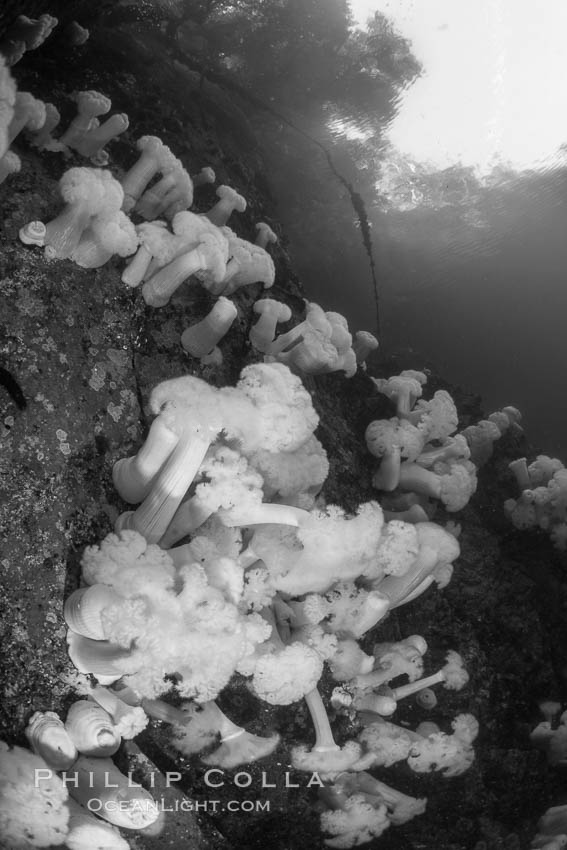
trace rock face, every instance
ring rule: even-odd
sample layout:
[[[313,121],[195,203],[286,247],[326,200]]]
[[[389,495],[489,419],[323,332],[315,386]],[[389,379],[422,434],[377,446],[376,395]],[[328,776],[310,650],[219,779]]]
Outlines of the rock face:
[[[53,689],[61,692],[62,682],[56,679],[65,667],[64,629],[61,614],[61,601],[78,580],[75,554],[89,537],[108,527],[115,509],[108,501],[113,499],[107,463],[124,439],[140,439],[141,427],[138,388],[133,367],[133,348],[139,316],[129,294],[116,289],[116,273],[106,271],[93,277],[70,265],[46,261],[41,250],[22,249],[17,243],[17,228],[9,217],[4,220],[5,246],[0,264],[2,308],[2,361],[20,386],[27,405],[22,411],[2,395],[2,524],[7,543],[0,562],[14,612],[9,618],[23,678],[27,680],[28,696],[23,700],[19,686],[4,705],[9,726],[22,724],[34,692],[51,702]],[[51,181],[34,180],[35,195],[53,196]],[[28,633],[22,632],[22,607],[27,608]],[[12,194],[12,205],[27,197],[27,192]],[[27,215],[21,207],[15,215]]]
[[[17,240],[18,229],[31,219],[50,220],[60,208],[55,183],[68,165],[54,154],[38,155],[22,143],[18,150],[23,164],[21,173],[3,184],[0,205],[0,350],[3,381],[0,390],[0,474],[2,698],[0,737],[24,744],[23,729],[33,710],[64,710],[72,698],[73,672],[66,655],[62,600],[78,585],[81,550],[109,532],[122,506],[111,485],[112,463],[139,447],[147,426],[144,408],[150,388],[163,379],[189,371],[219,385],[234,383],[242,367],[255,357],[247,342],[252,303],[261,290],[251,286],[234,297],[239,315],[223,344],[223,367],[206,369],[180,349],[182,328],[206,315],[213,301],[201,287],[184,285],[166,308],[151,310],[119,281],[123,261],[112,261],[98,271],[82,270],[69,261],[48,261],[40,249],[23,247]],[[541,755],[529,748],[528,731],[537,721],[537,700],[562,695],[567,637],[563,614],[567,597],[561,562],[546,541],[532,535],[517,536],[504,522],[500,505],[513,491],[505,463],[527,449],[512,434],[498,444],[493,461],[481,472],[479,492],[462,516],[462,555],[451,586],[393,614],[367,643],[421,633],[428,639],[434,662],[450,647],[460,650],[472,674],[467,692],[446,697],[436,719],[445,725],[461,710],[478,715],[482,730],[475,767],[456,782],[389,769],[384,779],[409,794],[430,797],[426,815],[380,839],[380,848],[509,848],[526,846],[538,815],[551,803],[551,785]],[[145,133],[159,133],[192,170],[211,164],[220,180],[236,186],[250,201],[236,228],[241,236],[253,238],[253,224],[272,213],[261,161],[243,111],[215,86],[200,87],[196,75],[165,60],[147,68],[148,45],[123,34],[101,33],[76,58],[61,64],[32,54],[15,69],[20,87],[57,104],[66,119],[72,115],[71,91],[97,87],[130,114],[130,129],[112,148],[110,167],[116,175],[136,158],[134,140]],[[139,837],[136,846],[169,846],[301,849],[321,843],[313,794],[295,774],[286,785],[287,748],[250,770],[251,788],[237,786],[230,771],[213,791],[198,760],[175,762],[165,728],[156,725],[137,740],[161,770],[182,770],[182,789],[203,803],[198,828],[194,812],[185,812],[161,838]],[[352,509],[372,496],[370,463],[362,440],[369,420],[392,415],[386,400],[375,395],[370,381],[361,373],[349,381],[336,374],[305,380],[322,419],[319,435],[329,454],[332,468],[324,492],[327,501]],[[258,703],[239,679],[222,697],[222,706],[254,733],[276,727],[287,745],[312,739],[304,705],[274,710]],[[297,316],[303,305],[302,292],[282,248],[276,248],[276,296],[289,303]],[[455,392],[464,425],[481,417],[477,402]],[[225,810],[229,800],[242,804],[253,799],[268,804],[267,808]],[[202,188],[197,196],[197,210],[210,207],[214,190]],[[149,773],[132,748],[120,756]],[[413,703],[398,718],[412,725],[416,715]],[[348,738],[354,731],[344,718],[336,726]],[[383,375],[396,373],[397,365],[384,365]],[[430,392],[442,385],[430,378]]]

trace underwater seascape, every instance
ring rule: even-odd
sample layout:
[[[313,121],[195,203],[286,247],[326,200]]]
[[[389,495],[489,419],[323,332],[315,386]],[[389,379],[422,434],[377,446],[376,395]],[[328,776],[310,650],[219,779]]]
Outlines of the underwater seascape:
[[[558,0],[537,11],[522,0],[6,0],[0,4],[0,500],[1,552],[0,849],[67,847],[71,850],[291,850],[361,847],[384,850],[558,850],[567,845],[567,446],[563,371],[567,362],[565,196],[567,125],[563,46],[567,8]]]

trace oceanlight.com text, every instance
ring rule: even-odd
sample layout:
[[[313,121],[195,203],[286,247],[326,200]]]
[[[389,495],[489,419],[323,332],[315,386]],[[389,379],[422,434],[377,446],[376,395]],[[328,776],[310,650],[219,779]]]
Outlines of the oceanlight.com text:
[[[136,811],[145,812],[149,806],[154,812],[156,808],[161,812],[184,812],[217,813],[221,812],[260,813],[270,811],[270,801],[252,799],[223,801],[219,800],[190,800],[186,799],[167,801],[163,798],[158,799],[149,804],[143,800],[104,800],[94,797],[88,801],[87,808],[94,813],[102,816],[119,811],[125,811],[131,814]]]

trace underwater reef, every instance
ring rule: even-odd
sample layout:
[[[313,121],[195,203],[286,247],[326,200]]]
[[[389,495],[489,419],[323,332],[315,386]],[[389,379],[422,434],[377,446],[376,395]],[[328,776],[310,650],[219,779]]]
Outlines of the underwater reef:
[[[189,373],[214,388],[235,387],[242,372],[263,359],[248,337],[258,319],[253,305],[266,295],[260,284],[245,285],[230,295],[238,312],[219,346],[223,362],[203,363],[179,344],[186,326],[205,319],[215,303],[215,295],[201,286],[180,286],[159,310],[147,304],[140,290],[123,284],[124,260],[116,256],[97,268],[83,268],[69,259],[51,259],[36,247],[22,244],[17,235],[30,221],[52,222],[61,211],[58,182],[67,168],[87,165],[80,155],[38,150],[23,136],[12,146],[22,162],[19,172],[8,176],[0,188],[0,469],[2,690],[0,738],[10,745],[28,747],[24,731],[34,711],[66,714],[77,699],[77,678],[68,656],[63,604],[80,585],[84,548],[101,544],[126,508],[111,479],[114,463],[138,451],[150,425],[149,406],[153,389],[166,379]],[[428,674],[440,668],[448,651],[458,652],[470,677],[464,689],[444,691],[427,715],[412,697],[399,705],[394,722],[410,730],[426,718],[447,731],[456,715],[473,715],[479,723],[474,762],[458,777],[412,772],[404,762],[378,769],[378,778],[415,799],[428,798],[424,813],[406,823],[389,829],[365,846],[400,850],[411,847],[451,850],[513,850],[528,847],[544,810],[561,801],[561,775],[530,742],[530,732],[540,719],[539,703],[550,700],[564,701],[567,644],[565,558],[543,534],[516,531],[507,521],[502,504],[518,492],[509,461],[537,454],[520,428],[508,428],[494,444],[492,456],[479,467],[477,488],[465,505],[436,505],[434,523],[458,522],[460,552],[451,582],[389,612],[359,643],[371,655],[374,642],[397,644],[412,634],[426,638]],[[238,99],[165,55],[157,62],[150,29],[93,28],[87,41],[64,52],[46,44],[24,55],[11,71],[19,89],[58,106],[65,129],[76,113],[73,91],[97,90],[112,100],[112,113],[128,113],[128,126],[110,144],[108,170],[121,178],[137,159],[136,139],[156,133],[193,174],[205,165],[215,170],[217,185],[230,185],[247,198],[247,207],[230,221],[241,239],[252,239],[257,221],[267,221],[280,237],[270,249],[276,277],[268,295],[291,308],[291,328],[303,321],[305,294],[289,259],[252,120]],[[317,790],[291,760],[291,749],[314,740],[306,701],[259,701],[242,673],[234,675],[219,696],[219,708],[254,736],[281,739],[279,746],[261,760],[222,769],[222,779],[214,789],[207,784],[207,764],[173,746],[170,725],[155,717],[134,741],[125,740],[113,758],[121,770],[148,784],[151,776],[169,801],[219,802],[167,813],[161,834],[127,833],[132,847],[259,848],[269,843],[276,850],[324,846]],[[354,514],[363,503],[382,499],[373,485],[375,462],[364,439],[369,423],[393,418],[392,401],[373,381],[427,365],[373,354],[367,371],[304,374],[301,378],[319,421],[317,434],[330,462],[320,494],[325,503]],[[429,373],[426,398],[446,390],[457,404],[459,433],[485,418],[479,399]],[[333,682],[327,671],[318,684],[340,744],[361,734],[361,716],[332,705]],[[215,186],[205,184],[196,189],[192,210],[201,214],[216,204]],[[59,11],[40,4],[10,4],[0,23],[10,23],[9,11],[31,15]],[[182,773],[174,788],[164,788],[168,770]],[[240,770],[251,777],[249,785],[234,780]],[[257,800],[268,805],[258,810],[245,804]]]

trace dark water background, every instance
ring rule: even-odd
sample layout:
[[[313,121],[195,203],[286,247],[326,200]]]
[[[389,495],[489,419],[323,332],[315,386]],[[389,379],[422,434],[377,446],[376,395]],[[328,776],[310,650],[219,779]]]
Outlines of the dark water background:
[[[337,165],[363,197],[371,226],[379,289],[382,350],[386,353],[414,351],[416,368],[424,361],[446,378],[482,395],[487,411],[512,403],[522,409],[530,439],[547,453],[567,457],[567,175],[562,169],[503,178],[490,187],[455,188],[449,184],[440,209],[421,206],[401,212],[386,208],[373,190],[371,176],[357,170],[345,139],[331,137],[324,126],[309,127],[313,135],[326,141]],[[347,315],[352,330],[363,328],[375,331],[374,302],[368,263],[350,201],[332,179],[325,161],[310,154],[309,179],[293,180],[293,163],[306,148],[304,141],[287,137],[272,156],[271,176],[280,216],[291,242],[290,248],[310,298]]]
[[[401,178],[396,187],[398,197],[412,199],[412,184],[417,187],[417,204],[400,212],[374,186],[381,167],[383,122],[379,129],[366,111],[348,106],[348,120],[363,131],[370,125],[374,133],[368,141],[352,143],[343,132],[328,129],[329,110],[339,117],[347,112],[343,104],[293,115],[293,123],[324,145],[337,169],[362,197],[370,226],[378,281],[382,353],[413,352],[415,368],[425,363],[447,379],[481,395],[487,412],[511,403],[522,410],[529,439],[546,453],[567,458],[567,172],[559,167],[547,171],[497,174],[483,187],[467,172]],[[310,298],[347,316],[351,330],[376,330],[374,294],[359,225],[351,200],[331,171],[327,159],[301,135],[283,124],[264,120],[260,122],[270,167],[270,183],[278,204],[278,215],[290,240],[291,253]]]

